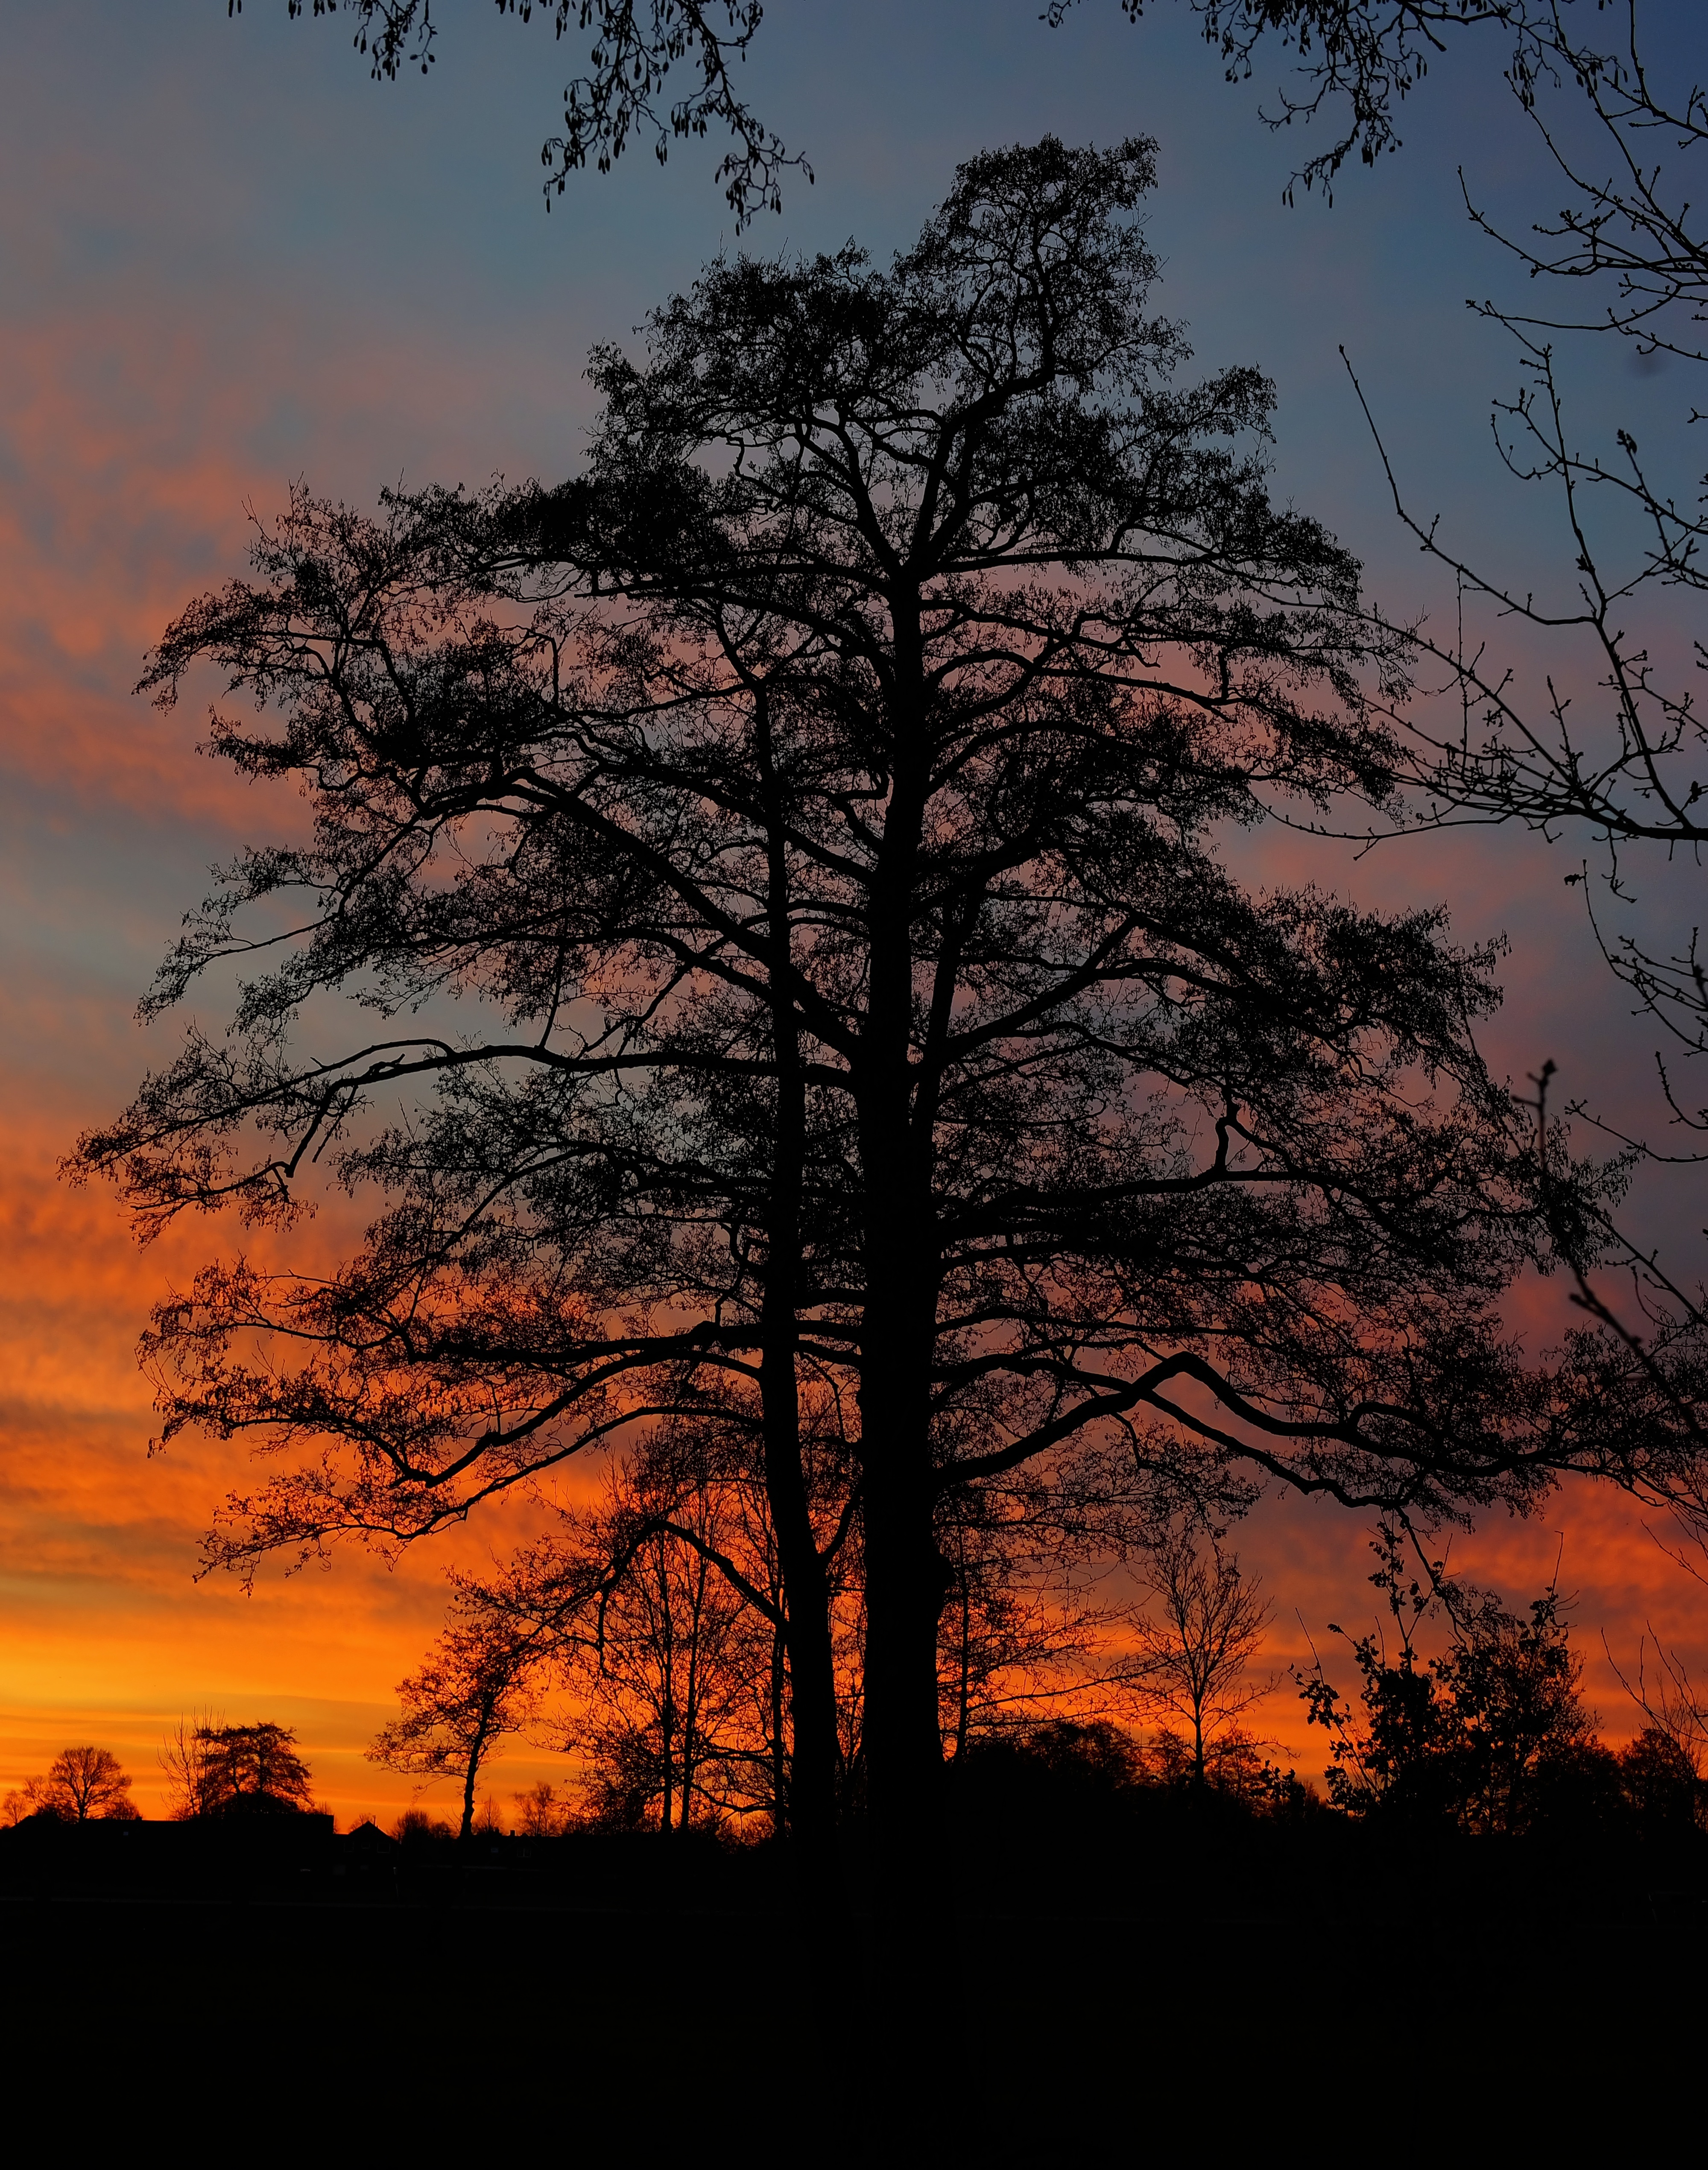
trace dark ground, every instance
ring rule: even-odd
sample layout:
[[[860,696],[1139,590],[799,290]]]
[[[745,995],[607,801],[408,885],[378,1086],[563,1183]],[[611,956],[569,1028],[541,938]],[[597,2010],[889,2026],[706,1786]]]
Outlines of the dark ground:
[[[858,2132],[871,2086],[851,2046],[825,2083],[797,2092],[783,1888],[771,1857],[643,1837],[488,1842],[472,1865],[446,1847],[393,1849],[299,1830],[287,1843],[136,1825],[0,1836],[0,2008],[12,2130],[25,2101],[125,2146],[152,2127],[172,2154],[265,2162],[443,2154],[640,2162],[905,2161],[912,2146]],[[956,2136],[920,2158],[1051,2162],[1297,2157],[1358,2162],[1551,2153],[1694,2154],[1707,2039],[1708,1884],[1660,1880],[1680,1863],[1563,1857],[1477,1841],[1431,1850],[1358,1847],[1332,1831],[1154,1829],[1130,1859],[1061,1839],[1054,1848],[974,1847],[956,1906],[945,1905],[941,2103]]]

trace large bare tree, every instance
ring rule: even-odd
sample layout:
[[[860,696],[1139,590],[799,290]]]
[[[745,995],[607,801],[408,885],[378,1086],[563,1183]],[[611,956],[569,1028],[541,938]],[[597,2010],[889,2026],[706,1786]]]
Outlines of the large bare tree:
[[[736,1426],[757,1445],[783,1601],[795,1831],[829,1913],[839,1746],[831,1565],[857,1531],[863,1628],[862,1734],[887,2009],[905,2036],[938,1940],[939,1617],[957,1573],[944,1540],[953,1501],[1011,1479],[1203,1504],[1252,1477],[1423,1518],[1536,1499],[1564,1464],[1664,1494],[1685,1450],[1629,1428],[1611,1455],[1591,1409],[1518,1366],[1492,1306],[1542,1238],[1532,1136],[1476,1056],[1470,1022],[1495,1000],[1489,955],[1452,948],[1439,914],[1368,915],[1310,890],[1247,893],[1220,855],[1278,798],[1387,794],[1395,748],[1369,703],[1398,697],[1398,660],[1360,605],[1356,566],[1314,521],[1269,502],[1261,451],[1273,395],[1249,366],[1183,382],[1184,336],[1150,305],[1155,269],[1136,211],[1154,172],[1148,143],[1077,152],[1051,141],[971,160],[915,246],[879,270],[855,248],[799,264],[721,260],[651,321],[644,360],[595,353],[604,414],[584,473],[566,484],[391,499],[377,521],[303,497],[256,544],[258,577],[191,606],[150,668],[164,697],[205,656],[264,709],[216,719],[212,748],[249,776],[301,784],[314,810],[312,841],[249,852],[188,927],[148,1004],[163,1011],[216,965],[251,971],[228,1039],[196,1031],[121,1120],[83,1141],[80,1168],[114,1174],[145,1224],[224,1206],[287,1231],[321,1170],[380,1200],[365,1243],[327,1275],[227,1257],[162,1309],[148,1342],[168,1418],[270,1443],[273,1475],[226,1511],[212,1556],[238,1568],[354,1534],[397,1547],[659,1424]],[[375,1022],[327,1052],[335,992]],[[1577,1177],[1556,1170],[1556,1210],[1588,1210]]]
[[[129,1795],[133,1781],[110,1750],[93,1745],[79,1745],[61,1750],[43,1777],[26,1780],[21,1797],[39,1813],[44,1812],[67,1822],[81,1823],[93,1820],[135,1820],[139,1814]]]

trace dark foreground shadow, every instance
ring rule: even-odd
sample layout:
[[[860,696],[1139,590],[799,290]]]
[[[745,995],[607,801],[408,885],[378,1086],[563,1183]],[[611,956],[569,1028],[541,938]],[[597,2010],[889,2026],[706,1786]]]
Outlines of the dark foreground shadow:
[[[548,2149],[554,2162],[1133,2162],[1266,2151],[1411,2159],[1479,2146],[1640,2138],[1696,2062],[1708,2006],[1701,1964],[1705,1886],[1643,1882],[1641,1865],[1470,1848],[1363,1847],[1346,1830],[1279,1836],[1211,1815],[1145,1833],[1041,1831],[968,1841],[959,1890],[944,1896],[945,1991],[928,2145],[865,2125],[875,2076],[851,2035],[804,2085],[797,2020],[778,1957],[787,1932],[784,1864],[760,1851],[595,1837],[433,1852],[300,1832],[269,1857],[210,1850],[198,1885],[181,1839],[172,1877],[139,1873],[147,1845],[80,1835],[0,1843],[0,2022],[14,2098],[134,2130],[139,2120],[254,2134],[260,2157]]]

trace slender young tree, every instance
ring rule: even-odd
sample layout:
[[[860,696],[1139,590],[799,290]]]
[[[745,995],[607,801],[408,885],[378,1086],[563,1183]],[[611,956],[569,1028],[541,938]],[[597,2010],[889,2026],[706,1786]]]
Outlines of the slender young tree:
[[[167,1417],[279,1448],[272,1480],[225,1511],[212,1557],[238,1568],[351,1534],[408,1544],[562,1462],[691,1419],[755,1439],[780,1579],[792,1729],[791,1817],[828,1935],[840,1745],[831,1573],[857,1531],[864,1650],[859,1718],[886,2009],[905,2035],[941,1943],[939,1619],[954,1580],[945,1504],[1017,1472],[1066,1491],[1097,1461],[1187,1500],[1226,1487],[1233,1469],[1425,1518],[1498,1499],[1524,1509],[1566,1462],[1664,1493],[1683,1450],[1564,1423],[1553,1383],[1520,1372],[1491,1307],[1537,1242],[1533,1140],[1471,1042],[1492,959],[1451,948],[1439,914],[1366,915],[1312,891],[1247,893],[1217,854],[1279,795],[1385,794],[1394,750],[1367,697],[1398,698],[1401,659],[1360,609],[1356,566],[1314,521],[1269,503],[1261,450],[1273,394],[1250,367],[1182,384],[1183,335],[1150,307],[1156,267],[1135,214],[1155,169],[1149,143],[1076,152],[1053,140],[971,160],[915,247],[878,270],[854,247],[801,264],[721,260],[651,321],[644,361],[595,351],[604,414],[584,473],[563,485],[391,499],[377,522],[304,497],[257,544],[258,580],[196,602],[167,634],[147,679],[166,698],[204,655],[283,721],[218,717],[212,746],[247,775],[301,783],[316,815],[309,843],[247,854],[171,955],[148,1008],[166,1009],[215,963],[253,961],[232,1039],[200,1034],[77,1162],[116,1177],[145,1223],[222,1205],[286,1231],[319,1165],[384,1200],[360,1250],[325,1276],[228,1258],[161,1309],[147,1344]],[[382,1020],[339,1055],[297,1051],[298,1015],[340,990]],[[285,901],[297,916],[253,933],[243,914]]]
[[[563,1743],[588,1755],[604,1820],[654,1825],[665,1833],[718,1818],[734,1788],[728,1783],[738,1765],[759,1776],[768,1764],[767,1743],[752,1723],[764,1716],[766,1697],[754,1688],[771,1670],[771,1618],[780,1607],[748,1571],[760,1563],[734,1557],[745,1549],[731,1527],[724,1489],[705,1480],[676,1497],[638,1487],[616,1472],[601,1514],[590,1519],[582,1533],[587,1558],[600,1569],[599,1601],[564,1647],[573,1711]],[[734,1576],[713,1564],[718,1558],[729,1562]]]
[[[1145,1572],[1151,1606],[1136,1618],[1138,1654],[1128,1677],[1128,1691],[1146,1708],[1183,1720],[1190,1732],[1190,1780],[1203,1788],[1214,1745],[1274,1684],[1252,1676],[1251,1663],[1262,1647],[1273,1608],[1259,1579],[1242,1576],[1236,1554],[1224,1553],[1218,1541],[1196,1543],[1188,1533],[1172,1534],[1156,1547]]]
[[[782,1594],[760,1472],[746,1440],[702,1424],[655,1432],[608,1471],[595,1503],[563,1508],[543,1537],[520,1550],[498,1577],[454,1576],[453,1634],[477,1648],[526,1648],[533,1670],[558,1692],[538,1723],[560,1748],[582,1759],[588,1809],[598,1822],[666,1831],[764,1812],[775,1831],[785,1828],[789,1788]]]
[[[530,1676],[539,1660],[527,1638],[483,1622],[452,1623],[418,1671],[398,1685],[401,1715],[382,1729],[365,1752],[369,1759],[394,1771],[429,1779],[452,1777],[461,1784],[462,1801],[458,1836],[467,1842],[474,1832],[476,1784],[502,1739],[525,1724],[531,1708]]]
[[[211,1745],[223,1724],[223,1716],[207,1712],[195,1716],[181,1715],[164,1738],[156,1758],[167,1780],[168,1815],[174,1820],[187,1820],[211,1813],[216,1803],[216,1757]]]

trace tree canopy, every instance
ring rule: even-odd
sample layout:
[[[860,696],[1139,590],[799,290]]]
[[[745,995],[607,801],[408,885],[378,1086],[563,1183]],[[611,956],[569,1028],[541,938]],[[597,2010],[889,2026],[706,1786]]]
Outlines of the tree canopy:
[[[130,1797],[133,1781],[112,1750],[95,1745],[79,1745],[63,1750],[56,1756],[45,1776],[25,1780],[20,1798],[26,1813],[44,1815],[64,1822],[82,1823],[94,1820],[136,1820],[139,1813]]]
[[[296,1748],[295,1731],[271,1721],[250,1724],[207,1724],[195,1728],[195,1738],[200,1751],[200,1791],[193,1812],[216,1815],[288,1813],[306,1810],[312,1807],[312,1773]]]

